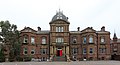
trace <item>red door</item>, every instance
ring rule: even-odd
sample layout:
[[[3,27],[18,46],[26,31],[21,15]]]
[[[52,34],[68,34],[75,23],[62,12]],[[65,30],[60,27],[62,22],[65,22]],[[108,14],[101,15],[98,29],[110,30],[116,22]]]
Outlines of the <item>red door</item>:
[[[57,56],[62,56],[62,49],[58,49],[57,52]]]
[[[62,50],[63,49],[59,50],[60,54],[61,57],[62,55]]]

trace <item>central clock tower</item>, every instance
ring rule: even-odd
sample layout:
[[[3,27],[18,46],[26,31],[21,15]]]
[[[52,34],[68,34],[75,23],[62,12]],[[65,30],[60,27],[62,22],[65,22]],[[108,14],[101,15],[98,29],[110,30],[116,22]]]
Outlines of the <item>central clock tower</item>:
[[[49,22],[50,26],[50,61],[70,61],[69,56],[70,56],[69,53],[69,34],[70,36],[69,31],[69,24],[70,24],[68,20],[68,17],[67,17],[63,14],[64,13],[59,10],[60,11],[55,14],[57,15],[54,15],[50,23]]]

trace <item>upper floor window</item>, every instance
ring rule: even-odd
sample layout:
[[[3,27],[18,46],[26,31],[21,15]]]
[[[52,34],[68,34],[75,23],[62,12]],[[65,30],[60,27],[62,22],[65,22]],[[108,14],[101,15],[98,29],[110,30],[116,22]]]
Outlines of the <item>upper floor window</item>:
[[[31,52],[32,55],[36,54],[35,53],[35,49],[32,49]]]
[[[105,41],[105,37],[101,37],[101,43],[104,43]]]
[[[31,43],[34,44],[35,44],[35,38],[33,37],[31,37]]]
[[[87,42],[87,41],[86,37],[83,37],[83,44],[86,44]]]
[[[76,37],[73,37],[72,40],[73,43],[77,43],[77,41]]]
[[[64,39],[62,38],[56,38],[56,43],[63,43],[64,41]]]
[[[42,48],[41,50],[41,54],[47,54],[47,49],[46,48]]]
[[[88,52],[92,54],[93,52],[93,48],[88,49],[91,51]]]
[[[26,54],[28,53],[27,48],[23,48],[23,54],[27,55]]]
[[[63,27],[58,26],[57,28],[56,26],[56,32],[63,32]]]
[[[46,44],[46,37],[42,37],[42,44]]]
[[[23,43],[28,43],[28,37],[24,37]]]
[[[93,43],[93,36],[90,36],[89,39],[89,43]]]
[[[77,54],[78,50],[77,48],[73,48],[72,50],[72,54]]]
[[[83,54],[86,54],[87,52],[86,48],[83,48]]]

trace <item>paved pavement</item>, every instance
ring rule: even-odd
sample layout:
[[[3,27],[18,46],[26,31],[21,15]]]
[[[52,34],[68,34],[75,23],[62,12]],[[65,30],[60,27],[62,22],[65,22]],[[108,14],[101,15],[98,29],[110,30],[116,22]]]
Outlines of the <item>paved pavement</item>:
[[[0,65],[120,65],[120,61],[77,61],[73,62],[6,62],[0,63]]]

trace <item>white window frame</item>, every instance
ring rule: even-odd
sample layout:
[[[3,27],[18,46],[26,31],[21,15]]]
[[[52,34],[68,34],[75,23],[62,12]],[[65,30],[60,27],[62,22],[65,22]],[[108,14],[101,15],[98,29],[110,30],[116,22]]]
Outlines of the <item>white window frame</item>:
[[[101,37],[100,41],[101,43],[105,43],[105,37]]]
[[[87,42],[87,38],[85,37],[83,37],[83,44],[86,44]]]
[[[63,30],[64,30],[62,26],[56,26],[56,32],[63,32]]]
[[[46,37],[42,37],[42,44],[46,44]]]
[[[78,49],[76,48],[72,48],[72,54],[74,55],[78,53]]]
[[[56,43],[63,43],[64,42],[64,38],[56,38]]]
[[[89,43],[93,43],[93,36],[90,36],[89,39]]]
[[[35,49],[32,49],[31,52],[31,55],[34,55],[35,54]],[[33,51],[34,53],[32,54]]]
[[[47,49],[46,48],[42,48],[41,50],[41,54],[47,54]]]
[[[35,44],[35,37],[31,37],[31,44]]]
[[[27,43],[28,43],[28,37],[24,37],[23,43]],[[26,42],[26,41],[27,41],[27,42]]]
[[[23,54],[26,55],[28,54],[28,50],[27,48],[23,48]],[[26,51],[27,53],[27,54],[25,53]]]

